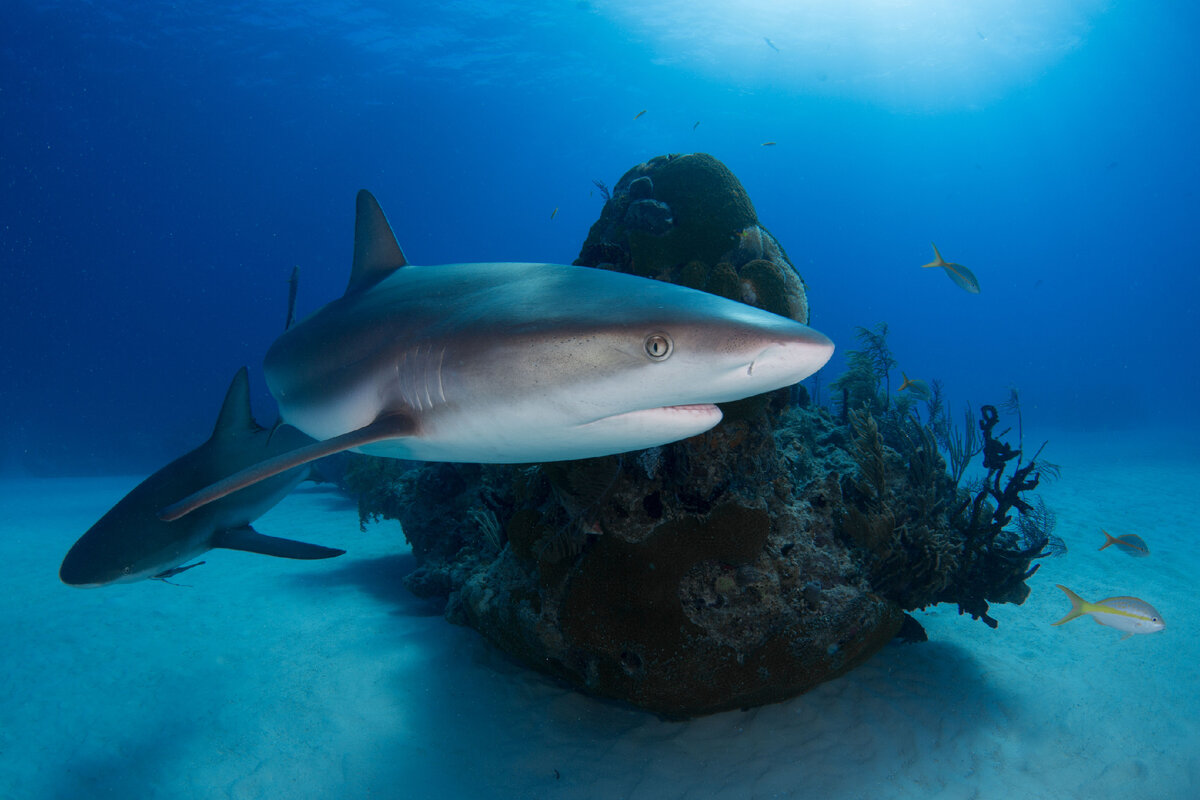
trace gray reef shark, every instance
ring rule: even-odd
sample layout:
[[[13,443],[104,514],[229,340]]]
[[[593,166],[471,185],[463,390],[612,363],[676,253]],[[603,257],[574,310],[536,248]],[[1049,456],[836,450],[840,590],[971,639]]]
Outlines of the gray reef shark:
[[[213,434],[204,444],[157,471],[132,490],[85,533],[70,549],[60,567],[60,580],[69,585],[86,587],[151,578],[166,579],[196,565],[179,566],[213,548],[224,548],[298,559],[321,559],[341,555],[346,551],[259,534],[250,525],[310,475],[307,467],[289,470],[214,503],[183,520],[168,523],[159,519],[157,512],[166,504],[252,464],[313,442],[311,438],[286,424],[270,432],[258,426],[252,418],[246,367],[241,367],[229,387]]]
[[[270,348],[263,363],[267,382],[285,420],[320,441],[244,471],[163,509],[163,519],[176,519],[224,495],[281,471],[345,449],[401,459],[491,463],[524,463],[588,458],[657,446],[706,432],[722,419],[716,405],[794,384],[824,366],[834,349],[826,336],[796,321],[715,295],[659,281],[601,269],[541,263],[476,263],[429,266],[409,266],[377,201],[365,190],[358,193],[353,265],[346,293],[289,329]]]

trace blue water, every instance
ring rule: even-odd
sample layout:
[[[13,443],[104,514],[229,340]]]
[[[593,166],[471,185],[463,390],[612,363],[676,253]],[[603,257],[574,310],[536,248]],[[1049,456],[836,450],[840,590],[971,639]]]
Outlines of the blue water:
[[[1083,3],[1055,11],[1033,3],[832,4],[805,12],[743,2],[736,13],[713,3],[266,4],[6,3],[0,34],[0,193],[5,312],[0,318],[0,436],[5,470],[52,474],[150,470],[201,439],[232,373],[249,364],[259,409],[271,407],[259,373],[262,353],[281,329],[290,269],[301,267],[300,310],[309,311],[342,292],[349,268],[354,192],[366,186],[379,197],[411,262],[483,260],[573,261],[603,202],[592,179],[612,184],[631,165],[665,152],[710,152],[734,171],[810,286],[814,323],[846,350],[856,326],[888,321],[894,351],[906,373],[944,380],[952,403],[1000,402],[1018,386],[1034,426],[1126,427],[1186,418],[1200,381],[1191,347],[1198,332],[1196,93],[1195,13],[1130,2]],[[930,269],[930,240],[978,275],[984,292],[971,297]]]
[[[662,153],[708,152],[731,167],[809,285],[813,325],[850,350],[856,327],[888,322],[893,353],[909,376],[943,380],[953,406],[1002,402],[1018,387],[1031,440],[1044,430],[1097,436],[1197,430],[1200,263],[1198,11],[1180,6],[1122,0],[1048,4],[1022,0],[798,3],[628,0],[564,2],[77,3],[5,0],[0,15],[0,476],[144,475],[205,439],[234,370],[248,364],[260,422],[275,416],[261,377],[261,355],[283,328],[290,271],[300,267],[299,312],[308,312],[343,292],[350,264],[355,191],[367,187],[380,199],[410,262],[572,261],[603,204],[593,180],[613,185],[629,167]],[[932,269],[930,242],[977,274],[983,293],[970,296]],[[843,369],[840,354],[823,373],[826,384]]]

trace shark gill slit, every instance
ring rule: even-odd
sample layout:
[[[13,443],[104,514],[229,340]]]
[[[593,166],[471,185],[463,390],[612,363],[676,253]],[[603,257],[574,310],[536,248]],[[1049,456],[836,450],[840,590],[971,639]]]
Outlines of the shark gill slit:
[[[425,352],[423,376],[424,376],[423,385],[427,407],[432,409],[434,405],[431,392],[431,371],[433,367],[432,350],[432,345],[427,343]]]
[[[418,383],[418,371],[420,367],[420,344],[418,343],[410,352],[410,357],[406,359],[406,374],[408,387],[406,397],[411,406],[415,407],[418,412],[423,410]]]
[[[440,351],[436,370],[437,386],[439,398],[442,404],[446,404],[442,374],[446,349],[444,345]]]
[[[411,388],[411,382],[412,382],[410,358],[411,350],[405,350],[401,355],[397,363],[397,382],[400,394],[405,405],[419,410],[419,407],[415,401],[414,393]]]

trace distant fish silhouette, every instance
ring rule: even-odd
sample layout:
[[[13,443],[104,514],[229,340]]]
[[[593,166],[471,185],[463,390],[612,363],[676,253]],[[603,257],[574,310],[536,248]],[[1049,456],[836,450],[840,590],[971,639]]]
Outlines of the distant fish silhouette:
[[[779,48],[773,44],[770,38],[764,37],[765,42],[773,51],[780,52]]]
[[[921,266],[924,268],[940,267],[945,269],[946,273],[955,284],[969,293],[980,294],[980,287],[977,279],[971,271],[963,265],[944,261],[936,246],[931,242],[936,256],[936,260]]]
[[[1106,539],[1106,543],[1098,549],[1103,550],[1112,545],[1116,545],[1121,551],[1132,557],[1145,557],[1149,555],[1149,550],[1145,541],[1140,537],[1134,534],[1130,534],[1114,537],[1102,529]]]
[[[908,390],[917,396],[927,400],[931,397],[931,390],[928,384],[924,380],[918,379],[911,379],[902,371],[903,382],[899,390],[902,391]]]
[[[551,219],[554,219],[558,211],[558,207],[555,207],[550,216]]]
[[[646,113],[646,109],[644,109],[640,111],[635,115],[634,120],[638,119]]]
[[[285,322],[285,331],[289,329],[295,322],[295,305],[298,289],[298,279],[299,267],[295,265],[288,281],[289,288],[287,314]]]
[[[766,147],[775,146],[776,146],[777,142],[773,141],[762,142],[762,146]]]
[[[1136,634],[1145,634],[1158,632],[1164,630],[1165,622],[1160,614],[1152,606],[1137,598],[1125,596],[1109,598],[1096,603],[1088,603],[1065,586],[1055,585],[1065,593],[1072,604],[1071,612],[1052,625],[1061,625],[1085,614],[1091,614],[1097,623],[1116,629],[1125,633],[1124,639]]]
[[[696,121],[693,126],[693,130],[694,132],[699,125],[700,123],[700,121]]]

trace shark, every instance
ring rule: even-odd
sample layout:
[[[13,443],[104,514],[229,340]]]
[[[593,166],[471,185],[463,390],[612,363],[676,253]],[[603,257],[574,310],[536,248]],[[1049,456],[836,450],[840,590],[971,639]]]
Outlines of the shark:
[[[275,505],[298,484],[311,476],[308,465],[285,471],[244,490],[232,494],[181,521],[165,522],[156,514],[162,506],[258,461],[310,444],[313,440],[291,426],[282,425],[271,431],[261,428],[252,417],[247,369],[243,366],[236,374],[227,391],[213,433],[206,442],[147,477],[95,523],[68,551],[58,572],[63,583],[83,588],[148,579],[167,579],[200,564],[181,565],[216,547],[295,559],[322,559],[343,555],[344,550],[263,535],[254,530],[251,523]]]
[[[489,463],[529,463],[581,459],[649,448],[697,435],[714,427],[723,417],[718,405],[791,385],[820,369],[834,353],[832,340],[807,325],[736,301],[665,282],[609,270],[559,264],[491,262],[423,266],[409,264],[375,196],[364,189],[357,194],[353,262],[345,293],[286,330],[265,353],[264,374],[284,420],[318,441],[244,470],[162,509],[163,519],[178,519],[219,498],[290,468],[344,450],[401,459]]]

